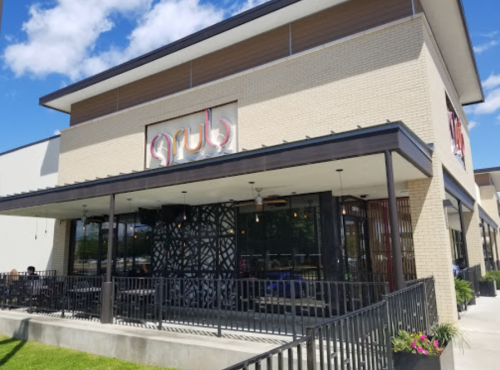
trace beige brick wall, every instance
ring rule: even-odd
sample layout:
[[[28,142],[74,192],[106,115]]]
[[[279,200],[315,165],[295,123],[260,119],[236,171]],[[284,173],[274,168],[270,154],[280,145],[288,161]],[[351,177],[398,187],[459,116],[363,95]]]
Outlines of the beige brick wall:
[[[500,226],[500,218],[498,204],[498,200],[497,191],[494,186],[481,186],[480,188],[481,206],[490,217]]]
[[[443,165],[471,195],[472,197],[476,198],[475,182],[474,173],[469,135],[466,129],[463,130],[464,138],[466,149],[465,164],[465,168],[454,155],[451,150],[451,137],[448,122],[448,111],[446,103],[446,94],[449,97],[458,115],[464,124],[468,127],[467,118],[461,106],[456,90],[448,73],[445,65],[440,55],[427,23],[424,22],[425,27],[424,38],[425,43],[424,45],[422,59],[426,64],[426,78],[429,91],[430,106],[434,131],[434,141],[435,151]]]
[[[51,254],[49,261],[49,270],[56,270],[58,275],[67,275],[68,271],[69,250],[70,238],[70,232],[71,220],[56,220],[54,228],[54,242]]]
[[[444,181],[442,171],[442,165],[435,154],[433,160],[434,177],[430,179],[408,181],[415,251],[415,259],[418,278],[434,276],[436,285],[436,294],[438,311],[441,322],[456,322],[458,318],[457,308],[452,267],[452,259],[449,234],[447,226],[447,215],[443,208],[444,190]]]
[[[481,265],[482,274],[485,274],[486,269],[485,268],[484,256],[482,240],[482,232],[480,226],[479,227],[480,222],[478,206],[476,203],[475,207],[474,212],[464,212],[464,224],[465,228],[469,261],[470,266]]]
[[[427,82],[421,78],[423,71],[423,63],[421,58],[424,32],[422,18],[417,18],[303,54],[278,63],[160,100],[156,102],[69,128],[62,132],[62,140],[59,179],[60,184],[144,169],[145,139],[145,125],[169,119],[233,101],[238,101],[239,148],[252,149],[267,145],[281,144],[283,140],[291,141],[329,134],[332,129],[337,132],[386,123],[387,120],[404,122],[426,142],[432,141]]]

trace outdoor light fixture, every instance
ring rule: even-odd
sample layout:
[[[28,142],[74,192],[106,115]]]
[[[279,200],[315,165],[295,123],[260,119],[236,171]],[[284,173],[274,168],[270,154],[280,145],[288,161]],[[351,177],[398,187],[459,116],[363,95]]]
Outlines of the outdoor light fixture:
[[[182,191],[182,192],[184,196],[184,205],[183,220],[185,221],[187,220],[186,209],[186,197],[187,191]]]
[[[297,213],[295,211],[294,213],[294,217],[297,217]]]
[[[132,199],[131,198],[127,198],[127,200],[129,203],[129,213],[132,213],[131,204]],[[130,227],[130,231],[132,231],[133,233],[134,229],[134,226],[133,223]]]
[[[339,177],[341,189],[342,208],[342,215],[346,215],[346,211],[344,201],[343,185],[342,180],[342,175],[343,169],[338,169],[336,170],[339,174]]]
[[[81,219],[81,220],[83,224],[83,229],[85,232],[86,228],[86,224],[88,219],[87,215],[87,211],[86,207],[88,207],[84,204],[83,206],[82,204],[83,210],[83,215]]]
[[[259,223],[260,221],[258,214],[256,212],[256,218],[255,219],[256,223]]]

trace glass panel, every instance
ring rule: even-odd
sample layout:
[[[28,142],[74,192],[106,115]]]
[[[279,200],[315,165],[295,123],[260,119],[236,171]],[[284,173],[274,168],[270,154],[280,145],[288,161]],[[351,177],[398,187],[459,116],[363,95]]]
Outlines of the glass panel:
[[[275,202],[265,203],[260,211],[253,205],[238,207],[238,244],[240,249],[239,272],[241,277],[245,278],[254,277],[259,278],[282,279],[296,278],[303,279],[317,279],[321,271],[321,246],[319,240],[319,200],[317,195],[286,198],[279,199],[285,199],[287,203]]]
[[[75,236],[75,245],[73,265],[73,275],[96,275],[99,255],[98,253],[99,249],[99,242],[100,224],[93,223],[85,225],[79,220],[74,223],[76,229],[74,234]]]

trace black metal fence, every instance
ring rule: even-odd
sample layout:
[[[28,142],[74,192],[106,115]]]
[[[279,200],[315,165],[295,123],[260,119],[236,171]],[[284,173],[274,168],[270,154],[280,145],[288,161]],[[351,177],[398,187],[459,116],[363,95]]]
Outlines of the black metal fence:
[[[58,314],[63,317],[68,315],[72,317],[100,317],[102,300],[101,295],[102,277],[70,277],[48,276],[0,276],[0,307],[11,309],[25,309],[29,312],[38,312]]]
[[[470,287],[474,292],[473,297],[470,302],[466,303],[469,305],[476,305],[476,300],[480,295],[480,285],[479,285],[481,278],[481,269],[480,265],[476,265],[465,269],[460,272],[459,277],[466,281],[470,282]]]
[[[283,370],[305,369],[309,370],[326,369],[346,370],[357,369],[388,370],[394,370],[391,340],[398,330],[421,331],[428,333],[432,325],[433,318],[438,316],[432,312],[436,306],[436,299],[434,291],[434,278],[420,280],[409,282],[407,288],[398,292],[386,295],[382,301],[348,314],[331,319],[312,327],[308,327],[305,335],[300,339],[227,368],[226,370],[270,370],[274,369]]]
[[[305,334],[305,327],[315,325],[331,318],[355,311],[381,301],[383,296],[388,293],[388,285],[384,283],[365,283],[331,282],[307,280],[211,279],[173,278],[114,278],[115,290],[113,300],[115,319],[155,324],[160,328],[166,323],[216,328],[220,336],[222,330],[233,330],[297,336]]]
[[[36,271],[35,275],[33,276],[45,277],[54,276],[58,275],[56,270],[46,270],[44,271]],[[14,272],[16,273],[10,272],[1,272],[0,274],[0,278],[10,276],[10,277],[21,276],[29,276],[27,272]]]
[[[423,282],[423,286],[425,297],[425,302],[426,306],[425,308],[427,326],[430,328],[437,324],[439,320],[438,312],[437,308],[436,297],[435,282],[433,277],[405,282],[407,287],[410,287],[416,285]]]

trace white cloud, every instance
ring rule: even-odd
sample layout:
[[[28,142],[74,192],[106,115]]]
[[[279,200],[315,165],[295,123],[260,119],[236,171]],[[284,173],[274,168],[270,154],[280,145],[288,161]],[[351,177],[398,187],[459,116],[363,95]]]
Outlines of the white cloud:
[[[129,43],[124,49],[113,48],[107,51],[85,59],[82,68],[85,75],[91,75],[138,56],[177,40],[220,21],[224,18],[224,11],[209,5],[201,5],[198,0],[162,0],[140,18],[137,26],[128,37]]]
[[[500,75],[491,74],[486,80],[482,82],[482,86],[486,89],[491,89],[496,87],[500,85]]]
[[[222,8],[197,0],[161,0],[152,6],[153,0],[58,0],[52,8],[43,8],[39,5],[35,5],[30,8],[30,19],[22,25],[28,39],[24,42],[13,43],[7,47],[3,56],[6,66],[18,76],[27,75],[40,78],[54,73],[65,76],[73,81],[92,75],[177,40],[220,21],[227,15],[232,15],[263,3],[269,0],[248,0],[236,2],[233,6]],[[106,49],[97,51],[96,46],[100,36],[114,28],[114,21],[117,16],[132,16],[136,21],[136,26],[127,37],[128,42],[124,47],[110,46]]]
[[[497,40],[492,40],[490,41],[473,47],[475,53],[477,54],[481,54],[499,44]]]
[[[132,14],[150,6],[151,0],[58,0],[53,8],[44,8],[38,4],[31,6],[29,11],[30,17],[28,21],[23,24],[22,28],[28,39],[24,42],[12,44],[7,47],[3,56],[6,64],[17,76],[28,74],[37,77],[43,77],[52,73],[62,74],[74,80],[82,77],[82,63],[92,51],[100,35],[111,30],[114,26],[112,16],[119,14]]]
[[[498,31],[494,31],[489,33],[483,34],[480,35],[487,38],[493,38],[497,36],[499,32]]]
[[[478,125],[477,121],[470,121],[469,120],[468,125],[469,130],[471,130],[478,126]]]
[[[485,114],[492,114],[496,112],[500,109],[500,88],[489,91],[487,95],[484,103],[474,106],[474,114],[480,115]]]
[[[236,4],[237,6],[234,7],[232,11],[233,14],[237,14],[245,11],[250,9],[251,8],[259,5],[264,3],[265,2],[270,1],[268,0],[246,0],[242,5]]]
[[[54,132],[54,136],[60,135],[61,134],[60,130],[55,130]]]

